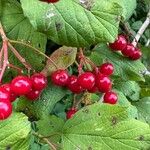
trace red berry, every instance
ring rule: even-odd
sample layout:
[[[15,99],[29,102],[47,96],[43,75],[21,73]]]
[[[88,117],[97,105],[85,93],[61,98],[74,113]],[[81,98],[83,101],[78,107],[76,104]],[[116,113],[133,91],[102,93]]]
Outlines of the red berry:
[[[37,73],[31,76],[32,86],[34,90],[43,90],[47,85],[47,79],[44,75],[40,73]]]
[[[131,44],[127,44],[126,48],[123,50],[122,49],[122,54],[127,57],[131,57],[133,54],[135,50],[135,47]]]
[[[127,42],[126,38],[124,37],[126,36],[120,35],[119,34],[117,39],[114,43],[110,43],[109,46],[112,50],[117,51],[121,50],[122,51],[125,47],[126,49]]]
[[[105,92],[104,99],[104,103],[115,104],[117,103],[118,98],[116,93],[111,91],[106,93]]]
[[[77,79],[78,79],[77,76],[73,75],[71,75],[68,80],[67,86],[69,90],[76,94],[78,94],[82,92],[83,90],[83,88],[78,84]]]
[[[41,93],[42,92],[37,90],[33,90],[31,91],[25,95],[28,100],[34,101],[38,99]]]
[[[68,110],[66,114],[67,119],[68,119],[72,118],[77,111],[75,108],[72,108]]]
[[[11,84],[7,83],[5,84],[4,84],[0,87],[2,87],[9,92],[10,96],[10,102],[14,102],[17,98],[18,96],[14,93],[13,92],[11,88]]]
[[[58,70],[52,73],[51,78],[52,81],[55,85],[59,86],[63,86],[67,85],[68,80],[69,76],[67,71],[65,70],[60,70],[62,69]]]
[[[90,93],[96,93],[98,90],[99,89],[95,86],[93,86],[93,88],[87,91]]]
[[[95,84],[95,75],[93,73],[89,72],[86,72],[84,73],[80,75],[79,75],[78,79],[78,83],[83,89],[87,89],[88,90],[92,89]]]
[[[136,47],[134,52],[133,50],[133,54],[129,57],[133,60],[137,60],[141,58],[142,54],[141,50],[137,48]]]
[[[112,64],[110,63],[105,63],[101,65],[99,69],[100,73],[101,73],[105,75],[109,76],[113,74],[114,68]]]
[[[5,100],[0,99],[0,120],[2,120],[6,119],[11,115],[12,111],[12,106],[10,102],[11,101]]]
[[[1,87],[0,88],[0,100],[4,101],[7,100],[5,101],[10,101],[10,94],[5,88]]]
[[[105,75],[99,73],[96,77],[96,85],[99,91],[100,92],[104,93],[109,91],[112,87],[112,83],[109,77]]]
[[[28,77],[24,76],[19,76],[15,77],[12,81],[11,86],[13,92],[17,95],[25,95],[30,92],[32,87],[32,83],[30,79]]]
[[[39,0],[41,1],[49,3],[54,3],[60,1],[58,0]]]

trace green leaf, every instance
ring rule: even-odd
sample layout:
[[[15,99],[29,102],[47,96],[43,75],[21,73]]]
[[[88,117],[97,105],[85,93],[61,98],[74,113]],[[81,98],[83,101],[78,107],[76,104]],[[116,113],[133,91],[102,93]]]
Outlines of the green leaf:
[[[141,27],[143,23],[140,19],[139,21],[134,22],[131,27],[131,28],[135,30],[139,30],[140,26]]]
[[[64,126],[64,121],[61,119],[53,115],[54,116],[46,116],[40,120],[36,122],[37,127],[38,131],[38,133],[42,134],[44,136],[49,136],[57,132],[60,132],[62,129],[63,124]],[[48,128],[45,128],[46,127]]]
[[[144,0],[145,3],[150,6],[150,1],[148,0]]]
[[[2,14],[2,0],[0,0],[0,18]]]
[[[31,117],[39,118],[43,118],[51,113],[52,110],[57,102],[59,101],[66,95],[67,91],[68,90],[52,85],[54,84],[49,84],[47,88],[42,92],[42,94],[37,101],[33,102],[27,100],[26,98],[22,97],[19,99],[17,109],[18,111],[22,111],[24,110],[26,114],[30,117],[33,116]]]
[[[117,2],[123,7],[123,12],[122,16],[123,16],[125,20],[129,19],[133,13],[136,7],[136,0],[127,0],[129,1],[125,0],[120,0],[122,1],[118,0],[114,0]]]
[[[76,58],[77,52],[77,48],[75,48],[63,46],[63,47],[60,48],[53,53],[50,57],[51,60],[56,64],[58,68],[57,69],[55,65],[54,67],[54,64],[49,60],[48,60],[46,65],[42,72],[46,75],[52,74],[51,73],[59,68],[62,69],[66,69],[71,65],[73,64]]]
[[[115,91],[117,93],[118,97],[118,104],[121,106],[127,106],[127,107],[131,105],[131,104],[126,97],[123,92],[115,89],[116,90],[112,90]]]
[[[13,115],[11,117],[4,121],[0,121],[0,149],[7,149],[7,147],[8,147],[13,150],[19,150],[19,147],[22,150],[27,150],[29,146],[29,134],[31,130],[30,122],[28,120],[27,116],[23,115],[25,114],[17,113],[13,113]]]
[[[146,97],[137,102],[134,102],[133,105],[135,105],[137,107],[138,111],[138,119],[140,119],[142,121],[146,122],[150,124],[150,97]]]
[[[150,59],[150,55],[149,51],[150,47],[143,47],[145,46],[141,47],[143,55],[143,61],[149,71],[150,70],[150,66],[149,63],[150,65],[150,61],[149,57]],[[149,29],[148,36],[149,38],[150,32],[150,31]]]
[[[114,74],[117,77],[118,81],[120,76],[121,80],[125,80],[141,81],[145,81],[145,80],[141,72],[145,70],[146,70],[145,66],[142,64],[140,60],[136,61],[128,60],[130,59],[126,58],[120,54],[118,53],[112,52],[106,45],[102,44],[96,47],[94,53],[93,51],[90,57],[96,64],[96,65],[100,65],[99,62],[109,61],[110,62],[113,64],[115,69]],[[99,61],[97,62],[95,61],[99,59]]]
[[[96,104],[84,108],[75,114],[73,118],[67,121],[63,129],[62,143],[63,149],[68,150],[74,150],[78,149],[89,150],[117,150],[115,149],[121,150],[119,149],[126,150],[142,150],[140,149],[146,150],[150,148],[150,128],[148,124],[138,121],[134,119],[128,119],[127,109],[122,107],[102,104],[103,105],[97,104]]]
[[[150,97],[150,88],[149,87],[147,88],[142,88],[140,94],[140,95],[142,98],[146,97]]]
[[[47,136],[51,136],[51,141],[55,142],[59,142],[61,137],[62,136],[60,136],[62,132],[62,128],[64,124],[64,121],[61,119],[53,115],[54,116],[46,116],[37,122],[36,121],[37,128],[37,132],[44,136],[49,137]]]
[[[25,139],[20,140],[13,145],[12,144],[11,150],[29,150],[29,146],[31,138],[30,140],[30,136],[29,136]]]
[[[36,31],[32,26],[27,18],[24,17],[22,9],[20,3],[15,0],[1,0],[2,4],[3,5],[0,5],[2,8],[2,15],[0,19],[1,21],[8,38],[26,43],[32,45],[32,46],[41,50],[41,52],[44,52],[46,44],[47,39],[45,35],[41,33]],[[28,47],[20,45],[21,44],[15,44],[15,47],[21,55],[25,58],[28,63],[29,61],[34,68],[34,69],[39,70],[43,67],[42,61],[46,60],[45,59],[44,57],[38,54],[32,49]],[[22,65],[12,53],[10,53],[10,57],[9,59],[11,63],[18,66],[18,65]]]
[[[114,87],[123,93],[125,93],[123,94],[132,100],[135,101],[135,100],[139,100],[140,91],[141,89],[138,84],[139,83],[134,82],[136,81],[131,81],[121,82],[120,79],[117,83],[117,79],[115,83],[114,81],[115,84]]]
[[[43,145],[35,143],[34,143],[30,146],[30,150],[50,150],[49,147],[49,145]]]
[[[123,9],[120,4],[120,2],[117,3],[115,0],[111,1],[111,0],[107,1],[99,0],[91,1],[84,5],[77,0],[62,0],[57,3],[46,5],[48,4],[35,0],[21,0],[21,2],[24,13],[29,19],[32,25],[37,29],[47,34],[50,39],[59,44],[68,46],[79,47],[84,47],[89,45],[98,43],[102,41],[107,42],[113,42],[118,34],[119,18],[121,16]]]
[[[135,106],[131,105],[131,104],[126,97],[123,92],[122,92],[118,90],[114,89],[113,91],[115,91],[117,93],[118,97],[118,103],[116,104],[120,104],[119,105],[124,107],[128,107],[128,112],[132,118],[137,118],[138,116],[137,110]]]

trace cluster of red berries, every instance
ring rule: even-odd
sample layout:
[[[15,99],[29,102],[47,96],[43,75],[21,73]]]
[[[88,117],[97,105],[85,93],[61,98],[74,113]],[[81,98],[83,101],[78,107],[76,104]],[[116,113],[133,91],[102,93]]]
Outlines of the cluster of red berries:
[[[131,43],[127,42],[126,38],[124,37],[126,36],[120,35],[119,35],[117,39],[114,43],[110,43],[109,46],[112,50],[117,51],[121,51],[122,54],[132,60],[137,60],[141,58],[142,54],[141,50],[138,48],[134,47]]]
[[[24,96],[29,100],[33,101],[37,99],[42,91],[47,85],[47,79],[44,75],[40,73],[35,73],[37,74],[33,74],[30,78],[26,76],[18,76],[13,79],[11,83],[7,83],[0,86],[0,120],[3,120],[7,118],[11,115],[12,111],[12,107],[11,102],[14,102],[18,96]]]
[[[65,70],[58,70],[52,73],[51,78],[52,81],[54,85],[66,87],[71,91],[76,94],[79,94],[84,91],[87,91],[91,93],[94,93],[98,91],[102,93],[106,93],[104,95],[104,103],[116,104],[115,103],[117,102],[117,95],[115,92],[111,91],[112,85],[112,84],[111,80],[109,76],[113,74],[114,68],[112,64],[110,63],[105,63],[98,67],[92,72],[88,71],[83,73],[78,76],[73,75],[69,75],[69,73]]]

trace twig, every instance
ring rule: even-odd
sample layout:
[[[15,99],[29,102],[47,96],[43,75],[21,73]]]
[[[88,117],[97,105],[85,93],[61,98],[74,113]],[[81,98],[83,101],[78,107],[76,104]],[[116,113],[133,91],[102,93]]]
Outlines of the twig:
[[[32,134],[46,142],[52,149],[53,150],[57,150],[55,146],[45,137],[44,137],[41,135],[35,132],[32,133]]]
[[[147,16],[147,17],[145,21],[142,25],[141,27],[137,33],[132,43],[135,47],[136,46],[140,38],[143,34],[147,27],[149,26],[150,22],[150,9]]]
[[[34,47],[28,44],[21,41],[10,40],[9,38],[9,42],[12,43],[21,44],[30,48],[34,50],[41,55],[48,59],[56,68],[57,70],[58,68],[58,67],[54,61],[52,59],[42,52]]]
[[[149,70],[145,70],[140,73],[143,75],[150,75],[150,71]]]
[[[149,38],[145,45],[147,48],[150,44],[150,40]]]

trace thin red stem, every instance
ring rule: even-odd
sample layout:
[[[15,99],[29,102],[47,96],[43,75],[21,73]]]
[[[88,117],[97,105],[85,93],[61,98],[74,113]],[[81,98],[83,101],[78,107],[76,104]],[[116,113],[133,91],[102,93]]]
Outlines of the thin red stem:
[[[80,63],[78,69],[79,74],[83,73],[82,72],[82,70],[81,70],[84,64],[85,63],[88,67],[88,63],[94,70],[97,66],[87,57],[85,55],[84,57],[83,50],[81,47],[79,50],[79,57]],[[91,68],[90,67],[90,69],[91,69]]]
[[[8,39],[5,33],[2,25],[0,21],[0,34],[2,38],[4,44],[5,41],[7,41],[7,53],[6,52],[5,50],[4,52],[5,58],[7,54],[7,57],[7,62],[8,60],[8,45],[9,47],[14,54],[18,59],[28,70],[28,71],[32,69],[31,65],[26,62],[26,61],[18,52],[11,44]]]
[[[37,52],[39,54],[43,56],[49,60],[55,67],[56,69],[60,69],[59,68],[55,62],[48,56],[36,48],[31,45],[20,41],[16,41],[12,40],[9,39],[9,42],[12,43],[21,44],[30,48]]]
[[[20,68],[14,65],[9,63],[7,66],[11,68],[12,68],[18,72],[18,74],[22,74],[23,72],[24,71]]]
[[[94,70],[97,66],[87,57],[85,57],[85,61],[89,63]]]
[[[2,69],[2,65],[3,55],[3,49],[4,51],[3,47],[3,45],[0,51],[0,71]]]
[[[82,68],[83,66],[83,58],[82,60],[81,58],[80,63],[78,67],[78,71],[79,75],[82,74],[83,70]]]
[[[26,62],[26,61],[18,52],[11,44],[12,43],[8,43],[8,47],[9,46],[11,50],[18,59],[28,70],[32,70],[32,68],[30,64]]]
[[[0,83],[1,83],[3,76],[7,66],[8,62],[8,48],[7,41],[3,41],[3,47],[4,53],[4,57],[2,69],[0,73]]]

